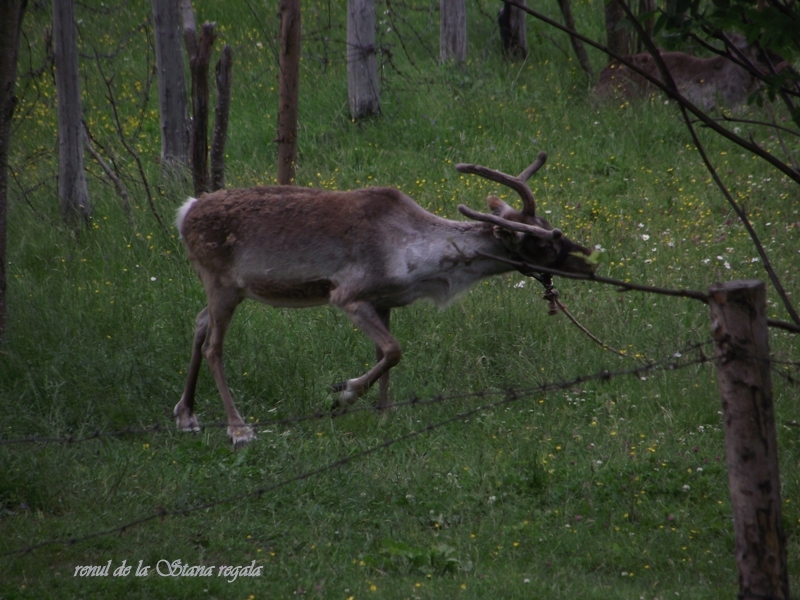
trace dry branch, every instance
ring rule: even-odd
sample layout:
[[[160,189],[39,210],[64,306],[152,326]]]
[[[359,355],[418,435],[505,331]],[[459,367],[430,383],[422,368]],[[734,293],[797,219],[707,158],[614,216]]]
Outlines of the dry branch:
[[[170,233],[157,210],[155,204],[142,162],[138,154],[130,144],[127,139],[118,113],[116,100],[113,91],[113,76],[109,77],[106,75],[98,58],[96,62],[98,70],[107,90],[107,98],[111,107],[116,130],[121,142],[128,153],[135,161],[143,185],[145,189],[149,207],[162,230],[168,235]]]
[[[619,0],[620,4],[639,35],[639,37],[656,62],[663,77],[677,97],[683,117],[694,143],[715,183],[746,229],[762,261],[763,266],[789,314],[795,323],[800,325],[800,316],[794,308],[780,280],[771,264],[770,260],[743,207],[732,196],[718,175],[705,150],[692,123],[687,111],[694,107],[680,94],[659,51],[650,37],[635,17],[624,0]],[[704,125],[707,120],[716,125],[716,122],[701,111]],[[788,165],[778,161],[784,167],[793,171]],[[698,116],[696,112],[692,110],[694,114]],[[751,143],[755,147],[759,147]]]
[[[92,156],[102,169],[107,177],[113,184],[121,198],[123,207],[128,223],[131,228],[135,228],[135,220],[132,212],[129,194],[126,188],[120,178],[102,157],[95,148],[92,141],[93,139],[87,124],[83,120],[83,125],[85,133],[85,141],[87,149]]]

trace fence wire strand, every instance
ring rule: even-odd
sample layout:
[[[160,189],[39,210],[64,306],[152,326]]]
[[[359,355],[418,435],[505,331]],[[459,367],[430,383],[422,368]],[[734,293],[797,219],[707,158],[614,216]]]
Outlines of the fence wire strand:
[[[640,374],[661,368],[665,364],[693,351],[702,352],[702,348],[711,345],[711,341],[693,343],[675,352],[668,358],[625,370],[611,371],[607,369],[591,375],[578,377],[570,382],[549,382],[530,387],[510,387],[505,390],[484,390],[443,395],[439,394],[426,399],[413,395],[407,400],[395,403],[392,408],[402,408],[412,406],[427,406],[474,398],[483,398],[505,394],[510,390],[520,394],[542,393],[593,381],[604,380],[628,374]],[[0,446],[8,446],[28,444],[63,444],[70,445],[105,439],[164,432],[171,432],[172,428],[160,423],[156,423],[147,426],[126,428],[112,431],[97,431],[84,435],[50,436],[29,436],[7,439],[0,439]],[[381,407],[366,405],[348,406],[338,409],[326,411],[319,411],[305,415],[262,420],[258,419],[251,421],[250,426],[263,427],[298,424],[304,422],[339,418],[365,412],[381,412]],[[224,428],[228,426],[227,420],[202,424],[201,430]]]
[[[0,558],[29,554],[36,550],[53,545],[70,546],[96,538],[122,533],[156,519],[188,515],[253,498],[258,498],[294,483],[298,483],[345,466],[352,462],[453,423],[466,420],[481,412],[501,407],[535,395],[567,389],[593,381],[605,382],[617,377],[640,376],[661,371],[673,371],[707,363],[714,359],[702,351],[711,341],[692,344],[666,358],[647,365],[616,371],[602,370],[593,374],[578,376],[568,381],[548,382],[526,388],[509,388],[505,390],[487,390],[450,396],[437,396],[428,400],[414,398],[400,405],[412,405],[435,404],[454,399],[499,397],[499,399],[459,413],[447,418],[375,445],[361,451],[342,457],[321,467],[308,470],[270,485],[261,486],[247,492],[188,507],[168,509],[163,507],[149,514],[119,526],[67,538],[46,540],[0,554]],[[292,421],[318,419],[324,416],[335,417],[351,414],[357,411],[335,411],[296,419]],[[99,435],[86,437],[81,440],[98,439]],[[685,355],[696,352],[696,357],[688,359]],[[142,429],[143,432],[153,431],[153,427]],[[276,422],[288,422],[292,420],[281,420]],[[127,432],[116,432],[123,435]]]

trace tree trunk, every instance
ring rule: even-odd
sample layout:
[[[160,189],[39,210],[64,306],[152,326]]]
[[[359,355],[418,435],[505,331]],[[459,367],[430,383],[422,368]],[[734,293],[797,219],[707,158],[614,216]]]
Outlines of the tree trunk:
[[[154,24],[159,97],[161,140],[161,158],[162,168],[168,172],[171,167],[181,170],[188,165],[189,132],[187,118],[187,99],[184,75],[184,66],[181,39],[181,29],[179,7],[175,0],[153,0],[152,5]]]
[[[759,281],[734,281],[713,286],[709,290],[709,300],[715,349],[718,385],[722,401],[726,454],[734,528],[736,561],[739,573],[739,598],[745,600],[768,598],[789,600],[786,539],[782,524],[776,430],[772,397],[766,307],[766,285]]]
[[[223,48],[221,56],[216,66],[217,100],[215,111],[215,123],[211,149],[211,190],[214,191],[225,187],[225,147],[227,135],[231,96],[232,72],[232,52],[230,47],[227,43]]]
[[[641,17],[644,15],[650,15],[656,11],[656,4],[655,0],[639,0],[639,8],[638,15],[648,37],[652,39],[654,31],[654,18],[650,16],[641,21]],[[637,53],[644,52],[646,48],[642,40],[637,37],[635,45]]]
[[[187,53],[190,58],[197,53],[197,47],[196,24],[193,8],[190,0],[178,0],[183,30],[184,42],[187,49]]]
[[[16,102],[15,89],[20,31],[22,20],[26,5],[26,0],[3,0],[0,4],[0,342],[5,340],[7,317],[7,302],[6,298],[7,282],[6,268],[7,262],[7,215],[8,161],[10,150],[11,123]]]
[[[294,183],[297,158],[297,134],[301,24],[300,0],[280,0],[281,30],[279,64],[280,68],[279,85],[279,106],[277,140],[278,154],[277,176],[279,184],[288,185]]]
[[[198,196],[210,190],[208,166],[208,135],[209,89],[208,82],[211,51],[216,37],[214,33],[215,23],[207,22],[203,24],[199,41],[196,30],[190,28],[190,24],[184,19],[184,39],[189,56],[192,85],[192,97],[193,113],[191,130],[190,161],[195,193]],[[192,15],[191,24],[195,21]]]
[[[592,66],[582,42],[576,37],[570,35],[570,40],[577,58],[582,69],[590,80],[594,81],[594,74]],[[564,20],[564,25],[572,31],[576,30],[574,19],[571,12],[570,0],[558,0]]]
[[[514,6],[504,4],[498,16],[498,22],[503,50],[506,57],[511,58],[525,58],[528,53],[526,25],[526,12]],[[525,0],[518,0],[519,4],[526,5]]]
[[[86,225],[91,215],[91,206],[84,170],[82,113],[80,93],[77,45],[77,32],[75,24],[73,0],[53,0],[53,30],[57,100],[59,155],[59,175],[58,184],[61,215],[65,222],[74,225],[81,221]]]
[[[375,0],[348,0],[347,19],[347,65],[349,105],[351,118],[356,119],[380,112],[379,97],[379,86],[375,40]]]
[[[626,56],[630,54],[627,32],[620,24],[624,17],[622,8],[617,0],[609,0],[605,5],[605,21],[607,37],[607,45],[608,49],[620,56]]]
[[[465,0],[440,0],[440,63],[446,63],[452,60],[461,65],[466,61],[467,49],[467,24]]]

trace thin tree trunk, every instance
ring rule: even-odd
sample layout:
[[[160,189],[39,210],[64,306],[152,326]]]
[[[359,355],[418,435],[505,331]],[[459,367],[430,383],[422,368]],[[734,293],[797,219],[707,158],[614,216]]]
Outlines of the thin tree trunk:
[[[184,40],[189,54],[192,85],[192,96],[193,114],[191,131],[190,160],[195,195],[201,195],[209,190],[208,153],[209,71],[211,51],[216,37],[214,33],[215,23],[207,22],[203,24],[199,41],[196,30],[189,29],[184,19]]]
[[[626,30],[619,25],[624,17],[623,9],[617,0],[609,0],[605,5],[604,10],[608,49],[620,56],[626,56],[630,54]]]
[[[7,301],[6,297],[7,285],[6,267],[7,263],[7,213],[8,161],[10,150],[11,123],[16,102],[15,90],[20,30],[27,0],[3,0],[0,4],[0,342],[5,340],[7,317]]]
[[[215,123],[211,149],[211,190],[214,191],[225,187],[225,147],[227,135],[231,96],[232,72],[232,65],[233,61],[231,48],[227,43],[223,48],[221,56],[216,66],[217,100],[215,111]]]
[[[760,281],[735,281],[712,286],[709,291],[709,304],[715,348],[718,385],[722,402],[726,454],[734,530],[736,560],[739,573],[739,599],[752,600],[766,598],[789,600],[786,539],[782,524],[776,429],[772,396],[766,306],[766,285]]]
[[[188,166],[189,132],[187,114],[187,99],[181,38],[181,28],[179,7],[175,0],[153,0],[152,5],[154,24],[159,97],[161,137],[161,167],[168,171],[172,168],[182,169]]]
[[[91,215],[91,205],[84,171],[82,113],[80,93],[77,45],[77,33],[75,24],[73,0],[53,0],[53,29],[57,99],[59,154],[59,177],[58,184],[61,215],[65,222],[75,225],[79,222],[87,223]]]
[[[466,60],[467,52],[467,24],[465,0],[440,0],[440,63],[446,63],[452,61],[462,65]]]
[[[655,0],[639,0],[639,17],[652,14],[656,9],[656,5]],[[642,20],[641,21],[647,36],[652,39],[655,23],[654,18],[651,16]],[[630,45],[636,48],[636,52],[639,53],[645,51],[645,46],[641,39],[636,35],[636,43]],[[635,33],[630,34],[635,36]]]
[[[498,22],[503,50],[504,54],[509,58],[525,58],[528,53],[526,22],[526,12],[514,6],[505,3],[498,16]],[[526,5],[525,0],[518,0],[519,4]]]
[[[351,118],[355,119],[380,113],[379,97],[380,96],[377,64],[375,28],[375,0],[348,0],[347,17],[347,64],[349,105]]]
[[[280,68],[279,91],[279,106],[277,140],[278,154],[277,176],[279,184],[288,185],[294,183],[297,158],[297,131],[301,29],[300,0],[280,0],[281,30],[279,64]]]
[[[594,72],[587,54],[582,42],[576,37],[570,35],[570,40],[577,58],[582,69],[590,80],[594,81]],[[564,20],[565,26],[571,30],[576,31],[575,23],[571,11],[570,0],[558,0]]]

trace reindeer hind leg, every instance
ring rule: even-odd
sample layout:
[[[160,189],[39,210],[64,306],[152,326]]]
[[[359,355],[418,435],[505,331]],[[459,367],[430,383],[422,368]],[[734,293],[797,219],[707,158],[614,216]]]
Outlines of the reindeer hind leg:
[[[393,399],[388,395],[390,372],[388,369],[379,379],[379,399],[375,407],[384,410],[391,408],[394,403]],[[388,331],[390,331],[390,308],[376,309],[377,314]],[[384,355],[383,351],[380,346],[376,342],[375,347],[376,360],[379,362],[383,359]]]
[[[197,379],[203,356],[202,349],[207,337],[209,322],[207,306],[198,315],[196,319],[194,338],[190,362],[187,373],[187,378],[183,394],[173,411],[177,426],[180,431],[189,431],[196,432],[200,431],[200,426],[194,411],[194,403]]]
[[[228,423],[227,434],[236,449],[255,439],[256,435],[251,427],[245,424],[235,405],[233,398],[226,381],[223,363],[223,343],[234,312],[242,298],[238,290],[227,288],[206,286],[208,300],[209,322],[209,330],[203,348],[203,353],[208,363],[216,383],[225,408]]]

